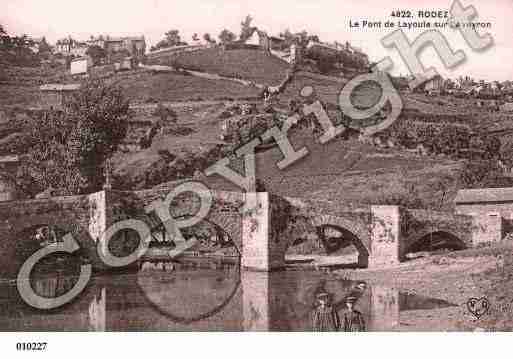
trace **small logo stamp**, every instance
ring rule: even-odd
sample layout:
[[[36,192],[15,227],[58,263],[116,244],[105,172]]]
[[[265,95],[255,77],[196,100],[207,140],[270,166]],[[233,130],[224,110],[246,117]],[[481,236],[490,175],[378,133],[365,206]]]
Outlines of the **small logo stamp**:
[[[469,298],[466,304],[469,311],[471,313],[478,319],[487,313],[490,307],[490,303],[487,298],[483,297],[479,298]]]

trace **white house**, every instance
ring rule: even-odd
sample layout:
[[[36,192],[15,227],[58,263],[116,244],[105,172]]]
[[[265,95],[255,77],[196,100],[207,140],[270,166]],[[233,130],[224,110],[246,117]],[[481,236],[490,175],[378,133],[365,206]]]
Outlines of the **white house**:
[[[427,91],[438,91],[443,89],[444,85],[444,80],[440,75],[436,75],[431,79],[425,82],[424,85],[424,90]]]
[[[249,37],[243,42],[247,45],[261,46],[259,45],[261,44],[260,39],[261,35],[260,35],[258,30],[255,30],[250,37]]]
[[[92,65],[92,61],[91,57],[87,56],[79,58],[78,58],[71,61],[70,66],[70,71],[72,75],[80,74],[84,74],[88,72],[88,70]]]

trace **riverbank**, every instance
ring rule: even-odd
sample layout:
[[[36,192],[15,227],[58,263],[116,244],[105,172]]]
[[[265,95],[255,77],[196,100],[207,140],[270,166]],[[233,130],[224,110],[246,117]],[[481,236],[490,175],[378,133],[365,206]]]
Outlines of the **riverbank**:
[[[354,280],[362,280],[371,285],[380,285],[396,289],[402,292],[441,299],[456,305],[448,307],[432,309],[400,311],[399,325],[393,330],[404,331],[466,331],[483,330],[490,331],[511,329],[513,325],[513,306],[511,302],[513,291],[513,273],[511,269],[513,246],[510,242],[496,246],[477,249],[472,249],[426,257],[404,262],[395,267],[381,270],[362,269],[354,270],[344,269],[334,271],[339,276]],[[471,298],[486,298],[490,304],[489,311],[477,319],[468,309],[467,302]]]

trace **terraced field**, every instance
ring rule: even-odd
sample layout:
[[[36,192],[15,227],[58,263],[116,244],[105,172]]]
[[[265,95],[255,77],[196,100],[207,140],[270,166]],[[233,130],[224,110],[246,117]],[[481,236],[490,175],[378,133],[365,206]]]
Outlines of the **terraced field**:
[[[273,56],[266,55],[263,51],[243,49],[228,50],[224,51],[220,48],[216,47],[199,51],[172,55],[168,55],[164,54],[158,58],[148,61],[153,64],[165,65],[218,74],[223,76],[239,78],[266,85],[277,85],[285,76],[288,67],[287,63]]]

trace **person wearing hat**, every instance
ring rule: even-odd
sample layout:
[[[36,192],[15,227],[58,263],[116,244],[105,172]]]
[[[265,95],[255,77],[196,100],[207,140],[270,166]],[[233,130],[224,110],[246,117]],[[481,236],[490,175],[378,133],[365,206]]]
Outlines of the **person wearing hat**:
[[[335,331],[339,330],[340,326],[340,320],[337,312],[330,303],[330,298],[328,293],[324,292],[319,292],[316,297],[316,306],[312,313],[312,327],[314,331]]]
[[[346,304],[347,308],[344,312],[343,322],[344,324],[344,331],[349,332],[354,332],[365,331],[365,322],[362,313],[355,309],[354,308],[354,302],[356,301],[356,297],[350,296],[346,298]]]

